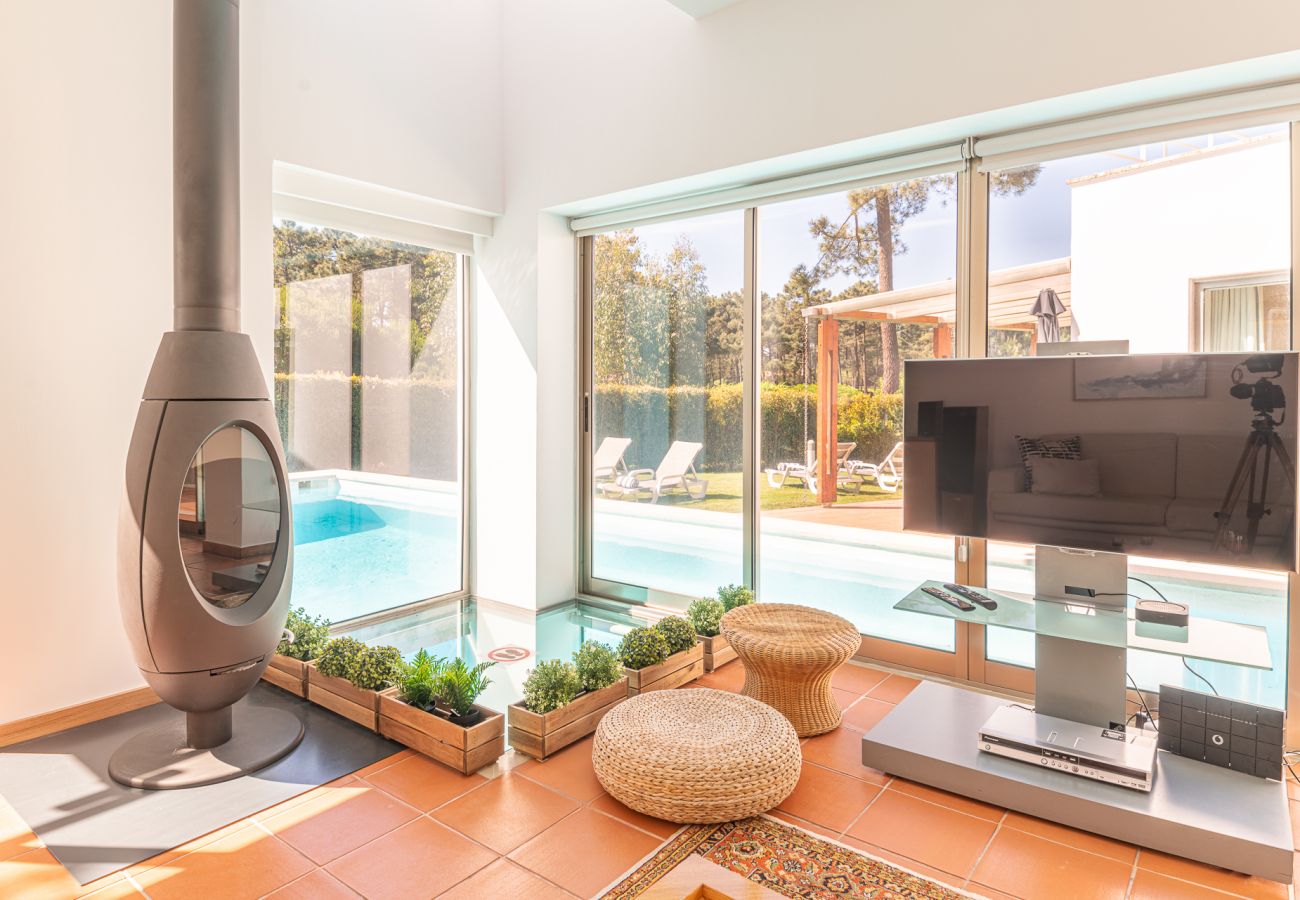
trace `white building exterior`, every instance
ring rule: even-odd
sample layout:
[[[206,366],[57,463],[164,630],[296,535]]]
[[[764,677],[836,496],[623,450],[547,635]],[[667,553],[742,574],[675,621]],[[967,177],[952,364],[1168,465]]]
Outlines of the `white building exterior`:
[[[1137,163],[1071,182],[1072,305],[1078,325],[1077,340],[1129,339],[1132,353],[1200,349],[1196,310],[1200,287],[1259,281],[1284,281],[1290,263],[1289,186],[1289,143],[1284,132],[1223,144],[1173,157]]]

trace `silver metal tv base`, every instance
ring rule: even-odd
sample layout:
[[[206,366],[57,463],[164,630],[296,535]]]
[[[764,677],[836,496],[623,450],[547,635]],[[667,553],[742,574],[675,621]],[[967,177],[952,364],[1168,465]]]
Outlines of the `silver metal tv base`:
[[[975,739],[979,729],[1004,700],[973,691],[925,681],[863,737],[862,758],[864,765],[898,776],[1031,815],[1141,846],[1289,884],[1292,880],[1292,834],[1285,783],[1258,778],[1159,752],[1154,787],[1148,794],[981,752]]]

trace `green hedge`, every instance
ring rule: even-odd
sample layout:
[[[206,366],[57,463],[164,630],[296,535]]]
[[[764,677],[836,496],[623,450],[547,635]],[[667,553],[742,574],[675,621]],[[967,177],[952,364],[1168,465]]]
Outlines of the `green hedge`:
[[[740,384],[723,384],[710,387],[685,386],[666,388],[630,385],[604,385],[596,387],[593,414],[595,446],[607,435],[632,439],[626,458],[632,468],[653,468],[659,463],[672,440],[700,441],[705,445],[696,466],[703,471],[739,471],[742,467],[742,389]],[[806,439],[816,439],[816,386],[763,383],[761,390],[762,412],[761,466],[768,467],[783,461],[803,461]],[[839,440],[858,442],[852,458],[874,462],[884,457],[902,434],[902,394],[867,393],[841,384],[839,391]],[[807,403],[807,430],[805,438],[805,398]]]
[[[452,481],[457,477],[459,442],[456,384],[434,379],[350,376],[339,373],[275,374],[275,410],[291,470],[340,468]],[[295,414],[298,409],[310,409],[310,421],[300,421]],[[367,416],[372,424],[368,431],[365,426]]]

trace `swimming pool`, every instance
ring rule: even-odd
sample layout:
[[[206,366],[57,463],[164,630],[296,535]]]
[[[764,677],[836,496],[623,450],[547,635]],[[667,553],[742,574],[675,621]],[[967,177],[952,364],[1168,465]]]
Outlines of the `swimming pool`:
[[[461,578],[460,527],[453,500],[446,493],[422,487],[331,476],[298,479],[295,484],[293,510],[295,557],[291,603],[338,622],[459,590]]]
[[[292,602],[337,622],[455,591],[460,587],[460,528],[456,498],[444,492],[332,476],[327,479],[307,479],[294,487],[295,561]],[[951,621],[892,609],[895,602],[921,581],[951,574],[951,540],[920,535],[871,533],[856,529],[765,521],[762,536],[761,588],[764,599],[803,603],[832,611],[852,621],[864,633],[951,652],[956,645]],[[624,504],[612,510],[598,508],[593,550],[597,576],[688,596],[711,594],[718,586],[742,581],[739,516]],[[1285,582],[1221,584],[1183,576],[1171,567],[1160,573],[1142,572],[1163,590],[1194,604],[1195,615],[1266,626],[1274,667],[1271,672],[1197,661],[1193,666],[1227,695],[1277,706],[1285,705],[1286,597]],[[1134,651],[1129,668],[1145,689],[1164,682],[1203,688],[1176,657]],[[1029,590],[1030,571],[1024,554],[993,554],[989,575],[992,586],[1006,590]],[[990,628],[989,657],[1032,665],[1033,636]]]

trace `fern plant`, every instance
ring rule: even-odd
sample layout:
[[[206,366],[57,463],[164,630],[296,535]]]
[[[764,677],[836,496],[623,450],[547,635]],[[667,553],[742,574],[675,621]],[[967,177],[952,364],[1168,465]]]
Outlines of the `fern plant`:
[[[588,692],[602,689],[616,682],[621,676],[618,659],[610,648],[600,642],[588,640],[573,655],[574,664],[583,690]]]
[[[678,616],[669,616],[660,620],[654,627],[666,640],[670,654],[687,650],[695,646],[697,638],[694,627],[686,620]]]
[[[427,650],[421,649],[413,658],[399,682],[399,694],[402,700],[410,705],[430,711],[438,699],[437,694],[438,681],[447,665],[447,659],[429,654]]]
[[[471,668],[462,658],[456,658],[447,665],[437,682],[437,694],[439,698],[456,717],[464,718],[472,711],[476,700],[492,682],[483,673],[495,663],[490,661],[481,662]]]
[[[719,600],[711,598],[701,598],[692,602],[687,609],[687,617],[694,628],[696,634],[706,637],[712,637],[718,635],[720,630],[720,621],[725,611],[724,605]]]
[[[577,696],[581,689],[581,682],[574,664],[558,659],[540,661],[529,673],[523,684],[523,699],[525,707],[533,713],[544,714],[566,706]]]
[[[749,587],[732,584],[718,588],[717,599],[722,603],[724,610],[728,612],[737,607],[751,604],[755,602],[755,594]]]
[[[330,621],[322,616],[310,617],[304,608],[298,607],[289,612],[285,627],[291,634],[294,640],[282,640],[277,647],[276,652],[302,661],[315,660],[329,640]]]
[[[654,628],[643,626],[633,629],[623,636],[619,646],[618,655],[624,667],[637,670],[662,663],[670,654],[668,642],[662,633]]]

